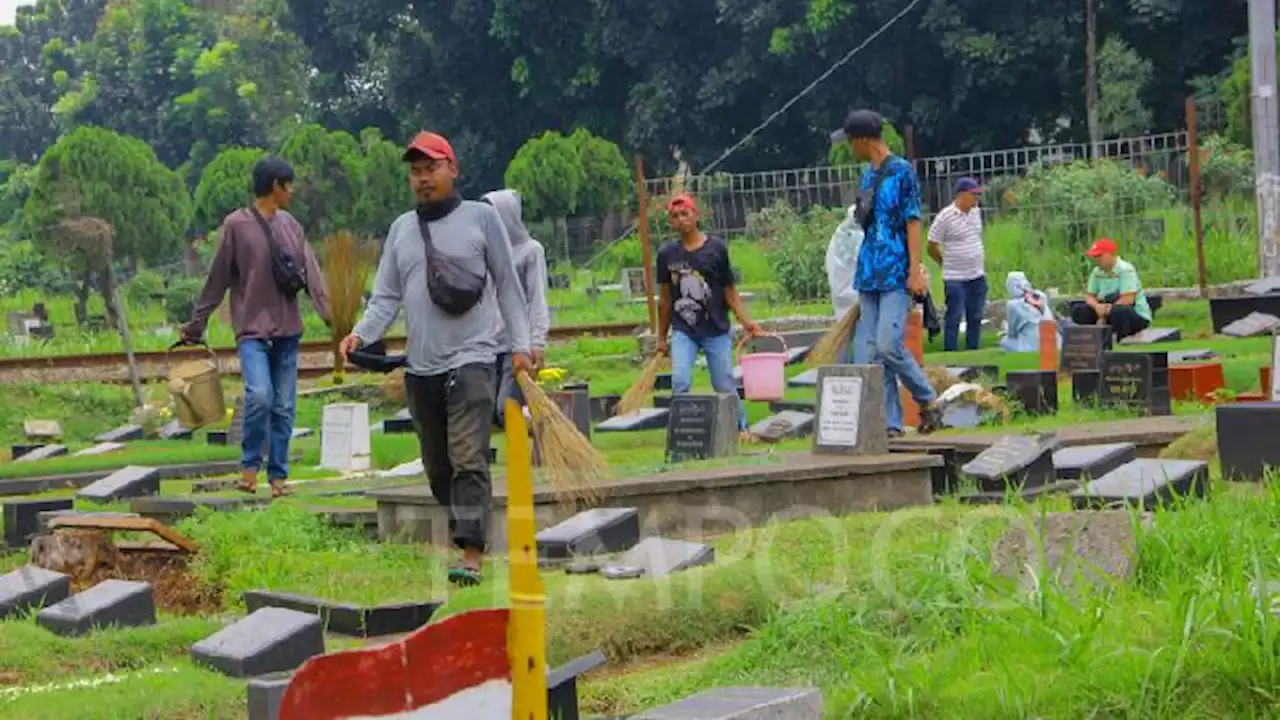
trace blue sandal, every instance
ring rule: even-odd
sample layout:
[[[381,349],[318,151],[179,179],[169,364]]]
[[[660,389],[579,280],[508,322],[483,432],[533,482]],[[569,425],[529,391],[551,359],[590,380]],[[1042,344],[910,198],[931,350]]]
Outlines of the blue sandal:
[[[469,568],[461,566],[456,566],[449,569],[448,574],[449,583],[463,587],[474,587],[480,585],[482,581],[482,576],[479,571]]]

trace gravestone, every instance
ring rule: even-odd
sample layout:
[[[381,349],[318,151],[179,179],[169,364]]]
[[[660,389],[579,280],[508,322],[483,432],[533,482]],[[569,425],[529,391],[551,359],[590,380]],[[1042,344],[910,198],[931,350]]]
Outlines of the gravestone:
[[[166,524],[172,524],[186,517],[194,515],[202,508],[215,512],[230,512],[242,510],[249,504],[262,504],[266,502],[265,498],[208,497],[204,498],[188,497],[171,497],[152,496],[131,498],[130,510],[143,517],[154,518]]]
[[[1063,330],[1060,363],[1060,369],[1065,372],[1074,373],[1082,371],[1096,371],[1100,369],[1103,354],[1112,348],[1112,335],[1110,326],[1100,326],[1072,325]]]
[[[812,434],[816,416],[810,412],[802,412],[787,410],[774,414],[751,427],[750,432],[754,437],[763,442],[776,443],[785,440],[806,437]]]
[[[1223,327],[1222,334],[1233,337],[1243,338],[1271,334],[1280,328],[1280,319],[1273,315],[1255,311],[1240,319],[1232,322]]]
[[[548,693],[548,710],[547,717],[553,720],[581,720],[578,698],[578,680],[581,676],[606,664],[608,659],[599,649],[587,655],[576,659],[564,665],[548,670],[546,681]]]
[[[1164,367],[1157,369],[1160,364],[1156,354],[1129,352],[1111,352],[1104,356],[1100,382],[1100,400],[1103,404],[1121,406],[1137,411],[1155,415],[1170,414],[1170,404],[1167,363],[1167,356],[1164,357]]]
[[[209,446],[228,446],[229,433],[226,431],[211,430],[206,435],[206,441]]]
[[[71,588],[69,576],[32,565],[26,565],[0,577],[0,620],[18,616],[46,606],[59,603],[68,598]]]
[[[1267,295],[1280,292],[1280,276],[1262,279],[1249,285],[1244,288],[1244,292],[1253,295]]]
[[[1052,456],[1061,444],[1056,432],[1036,435],[1011,435],[1002,437],[960,469],[964,474],[974,477],[982,492],[1001,492],[1008,488],[1020,489],[1037,487],[1053,483],[1056,479]]]
[[[1134,519],[1128,510],[1088,513],[1056,512],[1032,515],[1010,529],[992,546],[992,574],[1018,579],[1024,591],[1042,591],[1045,582],[1070,589],[1112,583],[1130,578],[1137,568],[1138,550]],[[1137,524],[1144,529],[1149,525],[1149,518],[1144,518]]]
[[[1219,356],[1215,351],[1208,349],[1191,349],[1187,350],[1171,351],[1167,353],[1168,361],[1170,365],[1205,362],[1217,359]]]
[[[326,469],[347,472],[368,470],[371,466],[371,436],[369,420],[368,405],[364,403],[327,404],[324,408],[321,435],[321,467]]]
[[[407,434],[415,432],[414,424],[411,417],[401,417],[397,416],[384,420],[382,423],[383,432],[387,434]]]
[[[821,690],[806,688],[724,687],[706,691],[672,704],[632,716],[634,720],[823,720],[825,711]]]
[[[66,446],[58,444],[49,444],[35,448],[19,457],[13,461],[18,463],[37,462],[43,460],[67,455],[68,451]]]
[[[74,505],[72,499],[53,499],[49,500],[17,500],[4,502],[3,509],[4,543],[11,549],[26,549],[32,538],[40,532],[39,519],[40,513],[72,510]]]
[[[639,512],[637,508],[594,508],[580,513],[560,523],[537,534],[538,556],[544,560],[564,560],[579,556],[590,556],[623,552],[636,546],[640,539],[640,527]]]
[[[1136,447],[1133,443],[1104,444],[1076,446],[1060,449],[1052,455],[1057,478],[1061,480],[1089,480],[1099,478],[1137,458]]]
[[[269,675],[250,679],[247,685],[247,694],[248,716],[249,720],[278,720],[280,707],[293,673],[277,673]]]
[[[655,376],[654,390],[659,391],[671,391],[673,388],[673,378],[671,373],[660,373]]]
[[[624,268],[622,272],[622,288],[625,299],[629,300],[646,299],[646,289],[645,272],[643,268]]]
[[[94,441],[99,443],[110,442],[116,442],[125,443],[144,439],[145,435],[145,431],[141,426],[134,424],[127,424],[115,429],[101,434],[95,437]]]
[[[817,410],[812,451],[816,454],[874,455],[888,453],[888,441],[885,414],[883,368],[878,365],[837,365],[818,368]]]
[[[627,432],[655,430],[667,427],[670,413],[670,408],[641,408],[634,412],[609,418],[596,426],[596,432]]]
[[[125,444],[117,442],[103,442],[81,450],[73,454],[73,457],[98,456],[122,451],[126,448]]]
[[[592,422],[597,424],[605,421],[613,416],[618,404],[621,399],[621,395],[615,394],[595,396],[590,398],[590,409]]]
[[[1140,332],[1122,339],[1120,345],[1138,345],[1177,342],[1181,340],[1181,333],[1179,328],[1167,328],[1149,327]]]
[[[659,578],[688,569],[713,563],[715,558],[714,547],[697,543],[653,537],[649,537],[628,551],[614,564],[601,569],[601,575],[608,579],[632,579],[638,577]]]
[[[394,603],[370,607],[263,590],[245,591],[243,598],[247,611],[253,613],[265,608],[281,608],[320,618],[323,627],[326,632],[361,638],[377,637],[413,631],[427,624],[434,613],[443,604],[439,602],[414,602]]]
[[[1223,479],[1231,481],[1259,482],[1264,480],[1268,468],[1280,468],[1280,442],[1276,442],[1276,430],[1280,425],[1280,402],[1259,402],[1222,404],[1215,407],[1217,444]]]
[[[24,443],[22,444],[15,444],[11,446],[10,460],[16,460],[46,445],[45,443]]]
[[[811,400],[793,401],[781,400],[783,401],[772,401],[768,403],[770,413],[775,414],[789,411],[810,414],[816,414],[816,402]]]
[[[158,495],[160,491],[160,473],[159,469],[140,466],[129,466],[115,472],[108,476],[89,485],[75,493],[78,499],[99,502],[107,502],[149,495]]]
[[[789,386],[798,388],[807,387],[816,387],[818,384],[818,368],[814,368],[805,371],[793,377],[786,382]]]
[[[114,580],[106,580],[40,612],[37,616],[37,623],[48,631],[65,636],[80,636],[97,629],[109,627],[137,627],[157,624],[153,588],[149,583]]]
[[[1078,489],[1081,484],[1077,481],[1063,481],[1059,480],[1049,484],[1018,489],[1010,488],[1000,491],[978,492],[962,495],[958,498],[961,503],[975,506],[1008,504],[1012,499],[1016,498],[1026,503],[1034,503],[1040,498],[1069,492]]]
[[[23,425],[24,434],[27,439],[33,440],[48,441],[57,440],[61,438],[63,434],[60,424],[56,421],[50,420],[24,420]]]
[[[325,653],[323,629],[320,618],[315,615],[281,608],[268,607],[258,610],[191,647],[190,654],[196,664],[208,667],[230,677],[243,678],[296,669],[309,659]]]
[[[1073,401],[1078,405],[1095,405],[1100,402],[1101,384],[1101,371],[1077,371],[1072,374],[1072,389]]]
[[[177,419],[171,421],[158,430],[158,438],[165,440],[191,440],[193,436],[193,430],[183,427]]]
[[[1144,510],[1153,510],[1162,504],[1170,503],[1177,497],[1203,497],[1208,481],[1208,463],[1199,461],[1146,459],[1137,459],[1072,493],[1073,504],[1079,509],[1102,507],[1117,505],[1135,505]]]
[[[671,402],[666,443],[667,462],[675,463],[731,456],[737,452],[739,435],[737,417],[737,400],[729,394],[705,395],[680,394],[673,397]]]
[[[561,411],[575,426],[584,437],[590,439],[592,426],[590,401],[589,392],[585,389],[578,390],[565,390],[549,393],[549,397],[560,407]]]
[[[1057,378],[1057,373],[1051,370],[1047,371],[1031,370],[1027,371],[1008,371],[1006,378],[1007,391],[1021,404],[1023,410],[1030,415],[1049,415],[1056,414],[1059,408]]]

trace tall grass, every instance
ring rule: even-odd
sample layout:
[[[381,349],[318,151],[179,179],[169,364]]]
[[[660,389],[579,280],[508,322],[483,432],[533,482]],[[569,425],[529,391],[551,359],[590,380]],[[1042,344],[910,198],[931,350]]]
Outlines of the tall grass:
[[[362,304],[377,250],[371,244],[363,242],[347,231],[342,231],[324,238],[325,277],[330,301],[331,338],[333,343],[334,371],[334,380],[341,383],[345,375],[344,367],[345,361],[338,349],[339,344],[352,330]]]

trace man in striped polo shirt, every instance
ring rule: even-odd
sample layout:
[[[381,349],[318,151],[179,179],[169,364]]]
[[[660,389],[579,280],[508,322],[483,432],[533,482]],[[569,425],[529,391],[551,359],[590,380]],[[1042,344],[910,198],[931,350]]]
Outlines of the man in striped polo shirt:
[[[968,350],[977,350],[980,344],[981,324],[987,300],[988,286],[985,274],[981,211],[978,206],[979,184],[973,178],[961,178],[955,185],[953,203],[944,208],[933,220],[928,233],[928,253],[943,269],[946,310],[944,322],[944,349],[949,352],[958,350],[959,328],[962,315],[966,323],[966,345]]]

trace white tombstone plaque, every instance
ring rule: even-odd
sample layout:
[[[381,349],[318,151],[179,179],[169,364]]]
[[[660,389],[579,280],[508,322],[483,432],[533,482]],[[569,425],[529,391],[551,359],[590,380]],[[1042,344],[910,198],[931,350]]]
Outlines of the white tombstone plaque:
[[[364,403],[328,404],[324,409],[321,434],[321,468],[344,472],[369,470],[371,466],[371,434],[368,405]]]
[[[823,379],[822,403],[818,415],[818,436],[817,441],[820,446],[857,447],[862,394],[862,378],[847,376],[828,376]]]

